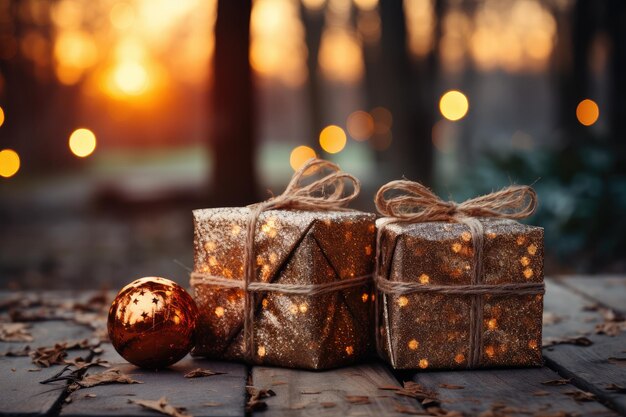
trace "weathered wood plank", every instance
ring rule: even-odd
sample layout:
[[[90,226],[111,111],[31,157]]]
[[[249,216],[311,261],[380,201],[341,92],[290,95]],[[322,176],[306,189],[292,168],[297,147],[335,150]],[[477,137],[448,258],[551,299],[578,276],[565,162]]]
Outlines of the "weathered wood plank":
[[[548,386],[541,382],[560,379],[559,375],[544,367],[542,368],[464,371],[463,371],[435,372],[421,372],[416,374],[413,380],[428,389],[437,393],[441,403],[441,408],[447,411],[457,411],[472,416],[481,414],[490,415],[526,416],[541,412],[556,413],[560,411],[574,415],[615,416],[614,412],[595,401],[579,403],[565,393],[580,391],[572,385]],[[495,413],[499,408],[502,414]],[[494,410],[494,414],[487,413]]]
[[[58,404],[62,397],[66,384],[62,382],[44,385],[39,382],[54,375],[61,369],[58,365],[35,372],[28,371],[38,369],[31,361],[31,357],[9,357],[1,356],[0,362],[0,415],[43,415],[51,412]],[[91,330],[86,327],[69,322],[60,321],[33,322],[30,331],[34,340],[28,343],[0,343],[0,352],[4,353],[10,350],[14,351],[21,350],[27,345],[33,348],[44,346],[51,346],[58,342],[84,339],[91,335]],[[73,350],[68,352],[68,360],[79,356],[85,357],[89,351],[81,350]]]
[[[188,356],[168,369],[157,371],[143,370],[127,363],[115,352],[110,344],[103,344],[105,352],[101,357],[110,361],[115,367],[143,384],[123,385],[119,384],[98,386],[79,390],[70,394],[71,402],[63,405],[60,416],[88,416],[93,417],[118,415],[133,416],[144,416],[150,413],[136,404],[129,403],[128,399],[156,400],[165,396],[170,404],[177,407],[185,407],[189,413],[196,417],[211,416],[235,416],[240,417],[244,416],[245,402],[245,388],[247,380],[247,369],[245,365],[225,362],[213,362]],[[185,373],[197,368],[208,369],[225,374],[201,378],[184,378]],[[94,373],[103,371],[93,367],[89,372]]]
[[[254,367],[252,371],[253,385],[257,388],[269,388],[275,392],[276,396],[265,399],[268,406],[267,412],[254,413],[254,415],[289,416],[287,417],[306,416],[396,416],[403,415],[396,410],[396,406],[406,407],[411,410],[422,411],[421,406],[412,398],[396,396],[393,392],[379,389],[385,386],[399,386],[396,380],[385,365],[378,363],[373,363],[321,372],[314,372],[289,369],[264,367]],[[357,404],[359,400],[367,403]]]
[[[603,320],[599,311],[583,311],[597,296],[599,301],[606,301],[608,297],[602,298],[603,291],[597,290],[594,297],[584,296],[561,284],[565,280],[557,280],[555,286],[549,287],[546,297],[546,310],[564,319],[552,326],[545,327],[545,331],[554,337],[559,338],[575,336],[571,333],[577,328],[579,333],[586,333],[593,344],[589,346],[581,346],[569,344],[562,344],[544,347],[543,352],[549,366],[563,376],[572,379],[572,383],[594,394],[612,408],[626,415],[626,395],[605,389],[611,384],[626,386],[626,362],[612,361],[608,358],[626,358],[626,333],[622,333],[614,337],[592,334],[596,324]],[[604,279],[599,279],[596,285],[601,286]],[[617,289],[613,288],[614,293],[620,293]]]
[[[567,277],[561,277],[557,279],[558,283],[575,291],[606,306],[622,312],[626,314],[626,276],[569,276]]]

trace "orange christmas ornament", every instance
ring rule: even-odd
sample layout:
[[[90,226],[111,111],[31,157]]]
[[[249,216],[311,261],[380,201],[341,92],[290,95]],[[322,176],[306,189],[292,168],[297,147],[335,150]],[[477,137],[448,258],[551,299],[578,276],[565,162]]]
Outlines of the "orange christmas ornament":
[[[118,353],[129,362],[140,367],[154,369],[166,367],[182,359],[192,348],[198,313],[198,309],[190,295],[179,285],[167,279],[156,277],[146,277],[134,281],[120,291],[111,305],[108,318],[108,332],[110,340]]]

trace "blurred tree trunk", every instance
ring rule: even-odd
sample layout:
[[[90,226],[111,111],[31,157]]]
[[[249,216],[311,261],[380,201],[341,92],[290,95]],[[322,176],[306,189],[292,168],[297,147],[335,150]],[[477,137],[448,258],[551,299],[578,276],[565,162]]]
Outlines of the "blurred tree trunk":
[[[308,54],[307,58],[308,80],[307,84],[309,107],[309,134],[307,139],[309,143],[313,148],[317,148],[317,138],[323,127],[323,118],[321,100],[321,86],[318,68],[318,58],[324,22],[324,15],[323,8],[311,10],[301,3],[300,10],[301,18],[305,28],[305,37]]]
[[[622,0],[609,0],[608,17],[609,34],[613,42],[610,74],[612,87],[609,93],[610,109],[611,113],[609,116],[611,142],[619,152],[619,162],[623,163],[626,162],[626,150],[624,142],[626,135],[626,3]]]
[[[239,206],[256,201],[255,148],[255,123],[252,73],[248,57],[249,52],[250,20],[252,0],[219,0],[215,30],[215,52],[213,61],[214,71],[211,104],[212,113],[210,143],[213,150],[213,177],[211,203],[216,205]]]
[[[430,183],[432,177],[433,155],[431,139],[432,119],[432,92],[426,68],[413,68],[406,40],[406,27],[402,1],[381,1],[379,4],[382,29],[381,36],[382,48],[381,61],[384,65],[385,77],[382,81],[385,85],[385,98],[382,104],[391,111],[393,118],[392,132],[394,137],[391,146],[384,157],[392,178],[398,178],[403,175],[410,179]]]

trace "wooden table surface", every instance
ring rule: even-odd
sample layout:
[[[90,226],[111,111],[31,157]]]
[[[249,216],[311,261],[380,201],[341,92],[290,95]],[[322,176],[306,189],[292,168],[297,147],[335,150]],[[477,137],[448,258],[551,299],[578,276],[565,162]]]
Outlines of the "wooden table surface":
[[[239,363],[216,362],[188,357],[166,370],[154,372],[139,369],[125,362],[108,343],[101,343],[102,351],[69,350],[67,360],[80,356],[88,360],[104,360],[141,383],[101,385],[69,392],[67,380],[44,385],[40,382],[58,373],[64,365],[38,368],[28,356],[6,356],[7,351],[16,352],[28,345],[33,348],[97,336],[105,323],[101,314],[90,313],[88,305],[77,315],[69,314],[79,300],[86,302],[94,294],[61,292],[31,293],[0,293],[0,317],[5,323],[9,320],[28,322],[33,340],[29,342],[0,342],[0,415],[101,416],[119,415],[136,416],[159,415],[130,401],[167,399],[169,405],[186,408],[185,414],[196,416],[395,416],[410,415],[525,416],[548,417],[626,415],[626,290],[626,277],[580,276],[548,279],[545,301],[544,328],[544,348],[545,366],[541,368],[468,371],[393,372],[382,363],[377,362],[325,372],[312,372],[266,367],[250,367]],[[249,398],[245,387],[251,385],[258,389],[271,389],[275,395],[265,399],[266,409],[245,409]],[[404,396],[389,388],[400,387],[407,381],[415,381],[437,401],[420,402],[420,396]],[[185,378],[184,374],[197,367],[225,373],[203,378]],[[85,372],[95,374],[108,370],[102,367],[91,367]]]

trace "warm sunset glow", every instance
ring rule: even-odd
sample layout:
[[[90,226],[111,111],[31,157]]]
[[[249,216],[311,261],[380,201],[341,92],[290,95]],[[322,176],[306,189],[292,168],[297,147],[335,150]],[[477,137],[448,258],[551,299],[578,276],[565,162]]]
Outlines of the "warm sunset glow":
[[[290,157],[290,164],[293,170],[296,171],[310,159],[316,157],[315,151],[311,148],[307,146],[298,146],[292,150]]]
[[[110,12],[109,17],[113,26],[118,29],[122,30],[130,28],[133,23],[134,19],[134,12],[133,7],[129,4],[125,2],[119,2],[112,7]]]
[[[347,130],[351,137],[358,141],[362,141],[366,140],[370,138],[374,131],[374,119],[369,113],[362,111],[355,111],[348,117],[347,122]]]
[[[135,62],[127,62],[119,65],[115,70],[113,76],[115,83],[120,90],[126,94],[131,95],[137,95],[142,93],[146,88],[148,81],[148,75],[144,66]]]
[[[364,72],[364,65],[361,45],[358,37],[347,28],[336,27],[326,28],[323,34],[319,54],[319,64],[325,76],[328,80],[353,84],[361,80]]]
[[[68,30],[60,33],[56,41],[54,48],[54,55],[56,62],[56,66],[55,70],[57,77],[61,83],[69,85],[74,84],[80,80],[84,71],[97,63],[98,55],[98,49],[95,40],[89,33],[78,30]]]
[[[459,91],[452,90],[445,93],[440,100],[439,107],[442,115],[448,120],[455,121],[462,119],[466,115],[469,108],[469,103],[467,97]]]
[[[594,124],[598,120],[599,116],[599,108],[597,104],[592,100],[588,99],[583,99],[578,105],[576,111],[576,116],[578,120],[582,125],[586,126],[590,126]]]
[[[347,139],[346,135],[343,129],[338,126],[334,125],[330,125],[324,128],[320,134],[319,141],[320,145],[324,151],[332,154],[340,152],[345,147]]]
[[[20,167],[20,159],[18,154],[13,150],[9,149],[5,149],[0,152],[0,176],[7,178],[14,176],[18,171]]]
[[[360,9],[363,10],[370,11],[375,9],[378,5],[378,0],[354,0],[355,5]]]
[[[73,154],[79,157],[84,157],[88,156],[93,153],[96,147],[96,138],[93,132],[88,129],[81,128],[74,131],[71,135],[69,139],[69,147]]]

